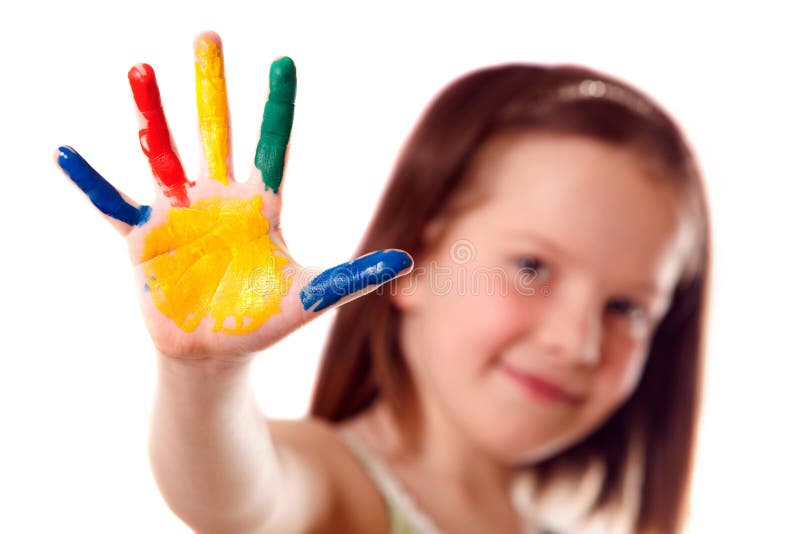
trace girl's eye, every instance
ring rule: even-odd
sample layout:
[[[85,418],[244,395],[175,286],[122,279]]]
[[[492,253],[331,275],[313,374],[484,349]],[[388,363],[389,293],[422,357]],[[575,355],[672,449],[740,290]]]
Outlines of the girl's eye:
[[[546,276],[550,274],[550,268],[543,262],[535,257],[523,257],[518,260],[517,264],[520,269],[526,273],[537,278],[541,276]]]
[[[636,318],[644,318],[646,315],[646,311],[643,306],[637,304],[627,299],[615,299],[610,302],[608,308],[614,313],[618,313],[624,315],[629,315]]]

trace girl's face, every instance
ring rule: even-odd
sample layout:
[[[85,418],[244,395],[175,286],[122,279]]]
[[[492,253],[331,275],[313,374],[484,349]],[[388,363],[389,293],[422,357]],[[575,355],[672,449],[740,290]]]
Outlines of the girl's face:
[[[443,225],[438,247],[417,261],[417,268],[394,298],[401,311],[401,342],[425,411],[434,410],[476,445],[510,464],[542,459],[589,434],[606,420],[635,389],[646,361],[651,336],[670,305],[670,296],[677,281],[687,238],[676,193],[662,182],[654,183],[655,175],[633,151],[583,137],[537,133],[498,136],[484,146],[473,164],[470,191],[483,195],[479,205]]]

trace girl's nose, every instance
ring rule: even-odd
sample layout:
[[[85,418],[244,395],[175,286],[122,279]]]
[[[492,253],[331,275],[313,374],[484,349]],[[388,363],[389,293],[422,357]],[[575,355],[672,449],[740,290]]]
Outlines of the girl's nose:
[[[579,365],[596,365],[600,360],[602,328],[602,315],[593,304],[589,295],[565,294],[561,293],[538,298],[538,312],[534,314],[535,322],[532,326],[537,345],[548,354],[567,363]]]

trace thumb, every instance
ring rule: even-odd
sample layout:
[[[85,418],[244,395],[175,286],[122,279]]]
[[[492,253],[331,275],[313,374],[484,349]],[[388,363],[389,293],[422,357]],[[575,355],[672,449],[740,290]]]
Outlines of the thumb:
[[[317,312],[334,305],[341,305],[373,291],[383,284],[408,273],[413,269],[413,260],[409,254],[396,248],[375,251],[328,269],[319,274],[301,289],[300,298],[304,309]]]

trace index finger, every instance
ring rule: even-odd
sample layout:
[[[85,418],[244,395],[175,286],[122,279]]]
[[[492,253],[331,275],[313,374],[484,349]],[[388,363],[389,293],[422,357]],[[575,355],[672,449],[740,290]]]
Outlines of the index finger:
[[[269,83],[270,88],[268,98],[264,108],[260,139],[257,147],[255,159],[255,167],[259,170],[266,189],[270,188],[277,194],[282,180],[287,147],[293,122],[294,106],[296,91],[296,71],[294,63],[289,57],[284,56],[272,62],[270,70]]]

